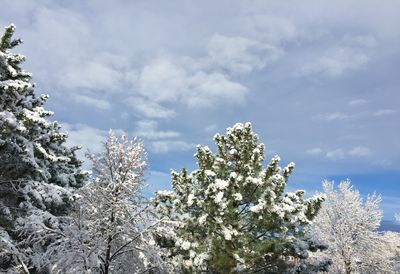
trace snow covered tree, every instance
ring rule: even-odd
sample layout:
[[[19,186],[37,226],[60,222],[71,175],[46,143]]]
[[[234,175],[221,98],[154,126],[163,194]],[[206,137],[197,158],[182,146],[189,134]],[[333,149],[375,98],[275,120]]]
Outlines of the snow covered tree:
[[[381,234],[381,236],[385,246],[385,251],[390,254],[391,252],[391,257],[389,254],[389,260],[390,260],[392,265],[393,265],[392,273],[400,273],[400,232],[386,231]]]
[[[49,257],[53,257],[53,272],[58,273],[146,273],[155,273],[163,270],[163,264],[158,255],[154,241],[152,237],[152,232],[160,222],[153,213],[142,192],[144,185],[144,172],[146,165],[146,156],[142,142],[135,140],[128,140],[126,136],[118,138],[110,131],[108,138],[103,144],[103,151],[97,154],[86,154],[92,163],[93,177],[88,184],[81,189],[81,197],[78,202],[79,208],[76,212],[75,221],[60,239],[61,245],[54,245],[49,251]]]
[[[169,255],[176,266],[186,273],[282,273],[288,269],[290,265],[286,260],[292,255],[301,262],[312,247],[303,240],[303,232],[316,214],[323,200],[322,195],[307,199],[303,199],[304,191],[300,190],[293,193],[284,193],[289,177],[294,167],[294,162],[283,168],[279,167],[280,156],[274,156],[266,168],[263,168],[265,146],[258,143],[258,137],[253,131],[250,123],[243,124],[239,123],[227,129],[226,135],[217,134],[214,138],[218,152],[214,154],[209,147],[197,146],[195,155],[197,159],[198,169],[189,174],[185,168],[179,173],[174,171],[171,175],[173,191],[158,191],[155,203],[158,210],[175,224],[175,235],[160,235],[158,243],[170,251]]]
[[[73,190],[83,185],[86,175],[80,169],[81,163],[75,156],[76,147],[67,148],[64,144],[68,135],[60,131],[60,127],[56,122],[52,122],[47,119],[53,113],[42,108],[49,96],[45,95],[37,97],[34,92],[35,85],[31,81],[31,74],[22,70],[20,66],[26,57],[9,51],[21,43],[20,39],[12,39],[15,29],[14,24],[5,28],[5,32],[0,39],[0,270],[7,273],[32,272],[38,271],[36,258],[52,240],[48,232],[59,229],[62,221],[58,217],[67,215],[71,207],[71,199]]]
[[[330,273],[392,273],[393,264],[391,251],[383,237],[376,231],[379,227],[382,216],[382,212],[379,208],[379,204],[381,200],[380,196],[373,195],[367,197],[364,202],[360,196],[359,192],[353,189],[348,180],[340,182],[337,191],[332,182],[325,181],[323,185],[326,198],[319,213],[314,221],[313,230],[313,234],[318,240],[326,242],[328,246],[327,252],[323,255],[332,258],[333,263],[330,267]]]

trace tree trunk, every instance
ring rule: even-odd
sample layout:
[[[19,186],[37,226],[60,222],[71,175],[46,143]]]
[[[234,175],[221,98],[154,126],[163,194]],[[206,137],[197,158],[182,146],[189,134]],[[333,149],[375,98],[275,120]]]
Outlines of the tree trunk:
[[[352,272],[351,266],[351,262],[347,261],[345,261],[345,273],[347,274],[351,274]]]
[[[16,258],[17,256],[18,261],[20,264],[22,268],[24,274],[30,274],[30,273],[26,265],[21,258],[17,255]]]
[[[111,254],[111,244],[112,238],[110,235],[108,238],[107,244],[107,248],[105,261],[104,268],[104,274],[109,274],[109,270]]]
[[[105,262],[104,267],[104,274],[109,274],[109,268],[111,261],[110,263],[111,257],[111,243],[113,239],[111,235],[109,235],[107,241],[107,246]],[[110,223],[113,224],[115,220],[114,213],[114,208],[115,202],[113,202],[112,205],[112,209],[111,214]],[[112,170],[111,171],[112,173]],[[114,196],[115,198],[115,195]]]

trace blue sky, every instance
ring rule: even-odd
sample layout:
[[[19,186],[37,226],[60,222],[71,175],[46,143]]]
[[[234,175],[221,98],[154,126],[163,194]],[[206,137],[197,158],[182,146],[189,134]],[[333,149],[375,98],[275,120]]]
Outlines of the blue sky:
[[[393,214],[400,211],[400,152],[400,92],[400,47],[400,2],[393,0],[383,1],[316,1],[126,1],[26,1],[2,0],[0,12],[0,25],[5,26],[12,22],[17,25],[17,35],[23,38],[24,44],[17,49],[28,57],[24,68],[33,73],[38,93],[48,93],[51,97],[46,108],[55,111],[55,117],[70,134],[69,142],[96,152],[109,128],[132,135],[138,135],[145,141],[149,156],[149,169],[148,180],[151,190],[169,187],[169,169],[195,168],[194,150],[196,143],[212,147],[212,136],[237,122],[250,121],[267,149],[267,159],[276,154],[281,155],[282,165],[292,161],[296,162],[296,169],[289,184],[290,189],[303,188],[311,194],[320,189],[322,179],[340,180],[350,178],[363,195],[374,192],[381,193],[385,219],[393,219]]]

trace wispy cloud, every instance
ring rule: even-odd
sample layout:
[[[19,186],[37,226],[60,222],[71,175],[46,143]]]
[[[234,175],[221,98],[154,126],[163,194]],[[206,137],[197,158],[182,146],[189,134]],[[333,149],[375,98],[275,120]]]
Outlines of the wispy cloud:
[[[326,48],[320,53],[316,52],[313,58],[315,58],[301,68],[300,74],[307,75],[313,75],[317,74],[330,77],[338,77],[347,73],[358,70],[366,66],[370,59],[371,52],[376,45],[376,39],[370,35],[365,36],[359,35],[349,36],[351,35],[346,35],[336,43],[338,44]]]
[[[105,60],[93,60],[88,62],[82,62],[73,64],[71,67],[67,67],[63,77],[66,77],[60,83],[69,89],[79,89],[84,88],[94,90],[101,90],[114,91],[119,89],[122,86],[124,74],[116,68],[112,68],[108,63],[101,63]]]
[[[78,103],[96,107],[97,108],[103,110],[107,110],[111,108],[111,104],[108,100],[95,98],[95,95],[92,94],[88,96],[89,95],[79,94],[72,94],[72,98]]]
[[[357,120],[363,118],[367,118],[385,116],[393,115],[397,113],[399,111],[392,109],[380,109],[376,111],[370,111],[348,112],[337,112],[327,113],[315,116],[315,118],[326,121],[349,120]]]
[[[108,131],[100,129],[83,124],[75,124],[63,123],[62,128],[68,132],[68,137],[67,141],[68,145],[73,146],[81,146],[82,148],[79,155],[83,156],[86,151],[89,150],[92,152],[98,152],[101,150],[102,144],[106,137]]]
[[[137,126],[135,132],[137,135],[146,139],[150,139],[151,140],[156,139],[175,138],[180,136],[180,133],[176,131],[166,130],[168,131],[159,130],[157,129],[158,123],[155,121],[148,120],[138,121]]]
[[[356,49],[348,48],[342,48],[338,47],[338,48],[333,49],[309,64],[302,66],[301,73],[306,75],[319,74],[328,76],[333,77],[337,77],[343,74],[348,71],[357,70],[364,66],[368,63],[369,59],[368,55]]]
[[[129,97],[125,102],[125,103],[142,116],[146,118],[159,119],[165,119],[174,117],[177,114],[174,110],[164,107],[157,103],[150,100],[138,97]]]
[[[161,140],[157,141],[154,141],[149,144],[149,148],[152,152],[157,153],[166,153],[172,151],[186,151],[192,149],[194,150],[195,146],[194,144],[188,143],[184,141],[176,140]]]
[[[193,71],[187,66],[189,62],[179,64],[165,58],[159,58],[154,60],[143,68],[138,80],[138,93],[149,101],[161,104],[167,102],[179,102],[191,107],[209,107],[221,102],[228,103],[238,103],[243,102],[244,96],[248,90],[246,87],[239,83],[231,80],[228,75],[217,72]]]
[[[351,116],[345,113],[341,112],[335,112],[333,113],[329,113],[319,116],[322,119],[328,121],[338,120],[342,120],[349,119]]]
[[[364,105],[368,103],[368,101],[364,99],[354,99],[356,100],[351,100],[349,103],[350,106],[360,106]]]
[[[371,156],[373,154],[371,149],[367,147],[363,146],[357,146],[347,150],[342,148],[340,148],[332,150],[328,150],[326,153],[326,158],[330,159],[331,160],[341,160],[347,158],[349,161],[349,158],[367,158]]]
[[[190,149],[194,149],[195,145],[187,142],[181,139],[182,137],[180,132],[172,130],[160,130],[158,127],[158,122],[153,120],[142,120],[137,123],[134,133],[140,137],[143,138],[147,147],[152,153],[161,154],[170,152],[175,151],[185,151]]]
[[[348,153],[350,156],[359,157],[367,157],[372,155],[372,152],[370,148],[361,146],[357,146],[349,151]]]
[[[208,46],[208,52],[211,63],[222,68],[238,74],[245,73],[249,73],[256,69],[261,69],[270,63],[276,60],[284,54],[283,50],[271,44],[263,43],[259,41],[238,36],[230,37],[219,34],[215,34],[210,40]]]
[[[307,149],[306,154],[313,155],[313,156],[318,155],[322,153],[322,149],[318,148],[312,148],[308,150]]]
[[[239,27],[247,34],[254,39],[258,39],[275,45],[280,45],[292,41],[296,41],[299,37],[302,38],[305,34],[300,27],[287,17],[277,15],[273,15],[269,13],[263,13],[262,11],[258,11],[253,13],[247,14],[244,16],[239,17]]]
[[[376,111],[372,114],[375,116],[383,116],[392,115],[398,112],[397,110],[389,109],[381,109]]]
[[[326,157],[332,160],[336,160],[343,159],[345,156],[345,151],[342,149],[337,149],[329,151],[326,153]]]

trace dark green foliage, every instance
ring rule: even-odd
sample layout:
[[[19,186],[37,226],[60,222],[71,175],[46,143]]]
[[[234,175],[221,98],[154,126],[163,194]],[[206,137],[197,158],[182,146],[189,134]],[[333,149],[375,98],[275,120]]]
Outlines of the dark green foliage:
[[[195,154],[199,168],[189,174],[184,168],[180,173],[172,172],[172,180],[173,192],[158,191],[156,205],[160,212],[176,224],[175,231],[174,245],[167,247],[176,262],[189,271],[197,273],[284,273],[293,267],[286,262],[289,255],[300,256],[294,252],[294,245],[305,236],[304,228],[308,226],[320,207],[323,200],[320,196],[309,199],[303,199],[304,191],[289,193],[284,192],[289,177],[294,167],[293,162],[284,168],[279,167],[279,156],[274,156],[265,169],[263,169],[264,145],[258,143],[258,136],[252,132],[251,123],[238,124],[228,129],[226,135],[217,134],[214,138],[218,153],[214,153],[207,147],[198,146]]]
[[[58,230],[61,224],[59,217],[64,216],[69,212],[71,208],[73,189],[82,186],[86,177],[85,173],[80,170],[81,162],[75,157],[75,152],[78,148],[66,148],[65,143],[68,135],[60,131],[60,125],[47,119],[53,113],[42,108],[49,96],[45,95],[37,97],[34,91],[35,86],[31,81],[31,74],[22,70],[20,66],[25,59],[22,55],[10,52],[11,49],[21,43],[21,39],[12,39],[16,27],[9,25],[0,39],[0,237],[0,269],[11,273],[17,269],[26,272],[26,267],[30,267],[33,272],[37,270],[41,260],[40,255],[48,243],[53,241],[48,232]]]

